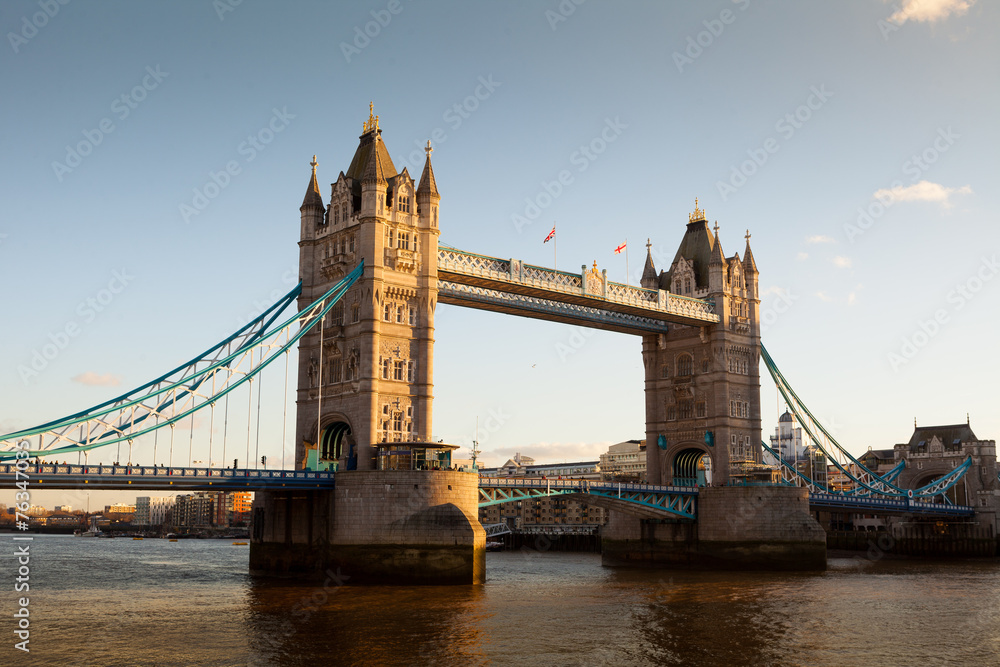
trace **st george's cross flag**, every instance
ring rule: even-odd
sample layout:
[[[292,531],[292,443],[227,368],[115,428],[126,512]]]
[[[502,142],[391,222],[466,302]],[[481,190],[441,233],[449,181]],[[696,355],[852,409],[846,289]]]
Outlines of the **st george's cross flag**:
[[[626,243],[623,243],[617,247],[614,252],[616,254],[621,254],[626,248]]]

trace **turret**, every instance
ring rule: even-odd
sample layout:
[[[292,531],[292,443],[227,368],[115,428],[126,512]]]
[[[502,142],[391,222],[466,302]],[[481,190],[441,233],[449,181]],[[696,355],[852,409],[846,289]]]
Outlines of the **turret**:
[[[378,120],[375,116],[374,125],[369,130],[373,135],[370,147],[370,151],[363,175],[361,179],[361,188],[362,196],[361,206],[362,216],[384,216],[386,204],[385,199],[387,182],[380,149],[381,143],[381,131],[378,127]]]
[[[716,221],[714,228],[714,234],[710,259],[708,264],[709,272],[709,294],[715,294],[725,293],[726,288],[726,260],[721,245],[719,237],[719,226]]]
[[[440,196],[438,192],[431,162],[431,154],[433,150],[429,139],[425,148],[426,160],[417,190],[416,195],[421,228],[438,229],[438,211]]]
[[[318,185],[316,156],[314,155],[311,163],[312,173],[300,210],[301,220],[301,240],[314,238],[316,229],[324,223],[324,206]]]
[[[758,284],[758,278],[759,274],[750,246],[750,240],[751,236],[748,229],[746,235],[746,243],[745,254],[743,260],[743,264],[747,293],[747,297],[751,299],[759,299]]]
[[[640,284],[643,288],[650,289],[659,289],[659,277],[656,272],[654,264],[651,255],[651,242],[647,238],[647,255],[642,276],[640,280]]]

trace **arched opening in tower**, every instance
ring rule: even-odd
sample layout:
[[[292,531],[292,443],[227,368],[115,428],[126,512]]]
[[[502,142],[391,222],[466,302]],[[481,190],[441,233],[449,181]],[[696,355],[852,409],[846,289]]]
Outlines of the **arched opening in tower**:
[[[345,422],[339,421],[327,426],[323,431],[320,448],[320,459],[324,461],[337,461],[345,457],[347,458],[347,469],[356,469],[356,454],[350,446],[351,426]],[[350,467],[352,459],[354,460],[354,468]]]
[[[965,505],[969,504],[966,492],[966,483],[965,479],[961,479],[944,494],[952,504],[961,505]],[[943,474],[930,474],[916,479],[913,488],[920,488],[938,480],[949,473]],[[941,495],[934,497],[935,502],[941,502]]]
[[[706,486],[711,484],[712,475],[711,456],[700,449],[690,448],[679,452],[674,458],[672,472],[672,484],[678,486]]]

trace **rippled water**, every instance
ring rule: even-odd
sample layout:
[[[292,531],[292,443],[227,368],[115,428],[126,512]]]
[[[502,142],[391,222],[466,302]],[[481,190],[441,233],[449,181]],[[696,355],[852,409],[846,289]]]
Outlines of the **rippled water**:
[[[975,560],[945,562],[832,560],[823,574],[690,573],[602,569],[599,555],[563,553],[488,553],[488,583],[478,587],[338,587],[306,586],[252,578],[246,574],[248,549],[225,540],[109,540],[40,535],[31,544],[31,654],[13,650],[14,618],[4,612],[8,645],[0,648],[1,665],[525,665],[1000,665],[1000,562]],[[3,610],[15,610],[13,543],[9,535],[0,535],[8,592],[2,599]]]

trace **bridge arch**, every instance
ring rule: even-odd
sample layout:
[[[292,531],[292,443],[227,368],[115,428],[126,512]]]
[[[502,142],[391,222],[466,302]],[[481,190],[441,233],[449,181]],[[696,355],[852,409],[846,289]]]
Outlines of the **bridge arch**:
[[[689,444],[680,446],[673,451],[669,458],[671,469],[671,484],[678,486],[708,486],[712,483],[713,463],[711,453],[701,447]]]
[[[922,473],[915,476],[912,483],[908,485],[908,488],[916,489],[932,483],[939,479],[948,475],[952,470],[939,469]],[[953,504],[960,505],[968,505],[970,500],[967,496],[966,487],[966,481],[964,477],[959,480],[944,494]]]

